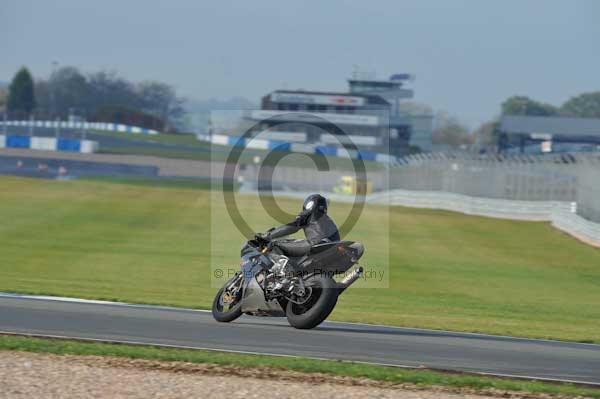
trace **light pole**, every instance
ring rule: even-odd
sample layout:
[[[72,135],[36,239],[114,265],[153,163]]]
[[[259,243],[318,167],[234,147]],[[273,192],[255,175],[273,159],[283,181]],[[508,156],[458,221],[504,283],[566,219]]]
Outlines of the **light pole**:
[[[60,119],[61,118],[57,117],[55,119],[55,138],[58,139],[60,135]]]
[[[80,122],[82,127],[82,140],[86,140],[87,138],[88,129],[87,124],[87,116],[88,112],[86,108],[82,109],[82,117]]]
[[[53,78],[55,77],[57,68],[58,66],[58,62],[53,60],[52,65],[52,72],[50,78],[50,89],[51,111],[51,118],[55,116],[56,112],[55,90],[54,85]]]
[[[29,133],[30,137],[33,137],[34,135],[34,118],[33,113],[31,113],[29,119]]]

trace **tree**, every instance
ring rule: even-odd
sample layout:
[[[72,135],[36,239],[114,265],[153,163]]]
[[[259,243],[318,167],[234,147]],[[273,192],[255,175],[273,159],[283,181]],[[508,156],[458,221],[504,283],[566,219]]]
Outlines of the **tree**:
[[[472,140],[467,127],[458,120],[457,118],[450,116],[443,112],[439,112],[435,118],[435,126],[432,135],[432,140],[434,144],[443,145],[447,145],[451,147],[459,147],[470,144]]]
[[[501,104],[502,115],[517,115],[540,116],[554,116],[559,114],[558,110],[554,105],[539,102],[531,99],[525,96],[511,96]]]
[[[183,106],[185,100],[178,97],[174,88],[167,84],[159,82],[145,82],[137,84],[118,76],[115,72],[107,71],[101,71],[86,75],[74,67],[66,66],[53,73],[48,80],[39,80],[36,84],[36,93],[41,117],[57,117],[66,118],[73,110],[75,115],[94,120],[116,123],[140,123],[142,127],[153,128],[162,131],[165,127],[179,129],[183,126],[186,111]]]
[[[90,97],[88,104],[92,112],[100,108],[107,107],[123,107],[137,109],[141,106],[141,100],[137,92],[134,84],[118,76],[117,73],[110,71],[99,71],[88,76],[88,83],[90,87]]]
[[[496,120],[483,123],[473,132],[473,137],[475,142],[475,146],[481,149],[486,149],[490,150],[494,148],[498,143],[498,132],[499,122]]]
[[[51,100],[51,109],[54,114],[62,118],[66,118],[70,113],[70,109],[75,109],[81,112],[87,112],[82,110],[87,110],[90,101],[93,97],[90,92],[90,88],[86,78],[77,68],[67,66],[60,69],[52,74],[48,82]]]
[[[0,111],[4,111],[8,94],[6,90],[2,88],[0,88]]]
[[[30,73],[26,67],[22,67],[15,75],[9,87],[9,92],[7,102],[7,108],[9,112],[14,112],[28,115],[32,112],[36,105],[33,79]]]
[[[570,99],[561,106],[561,113],[568,116],[579,117],[600,118],[600,90],[595,92],[590,92],[581,94]]]
[[[167,131],[172,127],[178,127],[185,113],[183,106],[184,100],[176,95],[175,89],[169,85],[164,83],[149,81],[139,84],[139,94],[141,101],[141,108],[146,112],[164,121],[167,125]]]

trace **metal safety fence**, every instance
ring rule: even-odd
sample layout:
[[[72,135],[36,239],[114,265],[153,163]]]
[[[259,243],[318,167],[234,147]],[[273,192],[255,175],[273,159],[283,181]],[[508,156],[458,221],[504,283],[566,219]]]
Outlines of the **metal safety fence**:
[[[476,197],[525,201],[550,201],[573,202],[577,203],[577,214],[589,220],[600,223],[600,155],[596,153],[538,155],[482,155],[463,153],[432,153],[413,155],[401,158],[389,172],[390,188],[395,189],[448,192]]]

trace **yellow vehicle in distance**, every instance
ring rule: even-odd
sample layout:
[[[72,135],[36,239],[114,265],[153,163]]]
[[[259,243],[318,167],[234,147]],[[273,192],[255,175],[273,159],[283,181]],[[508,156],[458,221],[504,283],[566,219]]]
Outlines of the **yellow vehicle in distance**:
[[[372,182],[362,179],[357,179],[352,176],[342,176],[333,190],[336,194],[357,195],[367,195],[372,193],[373,187]]]

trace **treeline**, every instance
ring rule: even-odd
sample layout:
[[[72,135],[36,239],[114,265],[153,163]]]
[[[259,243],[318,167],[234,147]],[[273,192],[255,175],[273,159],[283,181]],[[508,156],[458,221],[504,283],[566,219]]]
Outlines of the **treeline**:
[[[501,115],[512,115],[535,116],[554,117],[559,116],[566,117],[589,118],[600,118],[600,91],[581,93],[575,96],[558,106],[551,104],[538,101],[525,96],[518,95],[507,98],[501,105]],[[497,145],[499,137],[499,118],[495,118],[494,120],[484,123],[476,129],[473,133],[474,144],[481,148],[492,148]]]
[[[590,118],[600,118],[600,91],[581,94],[573,97],[561,105],[557,106],[550,104],[537,101],[525,96],[513,96],[504,101],[501,106],[503,115],[517,115],[540,116],[560,116]]]
[[[24,119],[32,116],[38,119],[73,118],[134,125],[164,131],[176,131],[183,128],[185,114],[184,99],[178,96],[174,88],[166,83],[154,81],[132,82],[111,71],[100,71],[87,74],[72,66],[65,66],[55,71],[46,79],[33,79],[29,71],[24,67],[19,70],[10,84],[7,102],[7,110],[12,118]]]
[[[488,148],[494,148],[498,145],[500,116],[507,115],[548,116],[557,116],[587,118],[600,118],[600,91],[581,93],[575,96],[558,106],[538,101],[525,96],[511,96],[500,104],[500,115],[489,121],[482,124],[472,131],[458,118],[441,111],[435,114],[432,136],[432,141],[439,149],[450,148],[475,149]],[[408,110],[414,108],[420,113],[432,113],[432,108],[426,105],[412,103]]]

